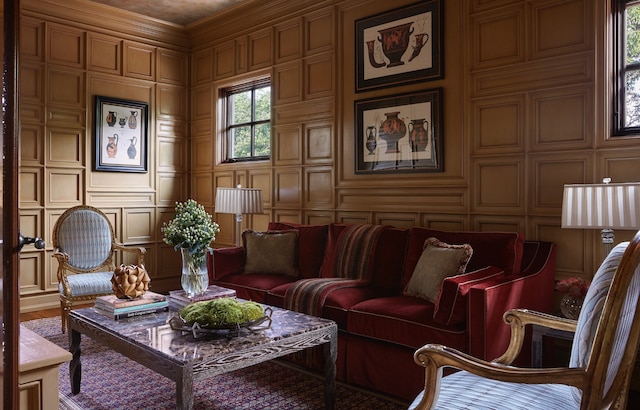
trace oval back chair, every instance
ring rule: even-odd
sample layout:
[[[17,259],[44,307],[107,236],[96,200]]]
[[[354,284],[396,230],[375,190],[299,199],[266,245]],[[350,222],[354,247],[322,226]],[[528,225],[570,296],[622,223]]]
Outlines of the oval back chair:
[[[492,362],[483,361],[441,345],[426,345],[416,351],[414,357],[417,364],[425,367],[425,387],[412,404],[410,409],[460,409],[464,408],[485,409],[592,409],[625,408],[630,381],[639,345],[640,331],[640,267],[640,231],[631,242],[620,243],[611,251],[596,273],[589,288],[577,321],[562,318],[522,309],[505,312],[505,321],[511,326],[512,334],[510,344],[505,354]],[[556,329],[575,332],[568,366],[555,368],[517,368],[510,365],[519,353],[523,342],[526,325],[540,325]],[[442,367],[451,367],[463,370],[442,378]]]
[[[145,248],[131,247],[116,243],[113,228],[107,216],[97,208],[85,205],[81,205],[66,210],[59,218],[53,228],[53,242],[54,252],[52,256],[56,258],[58,263],[57,275],[60,298],[62,326],[62,333],[66,331],[67,318],[74,302],[91,300],[98,296],[113,293],[111,278],[115,269],[114,256],[116,251],[136,253],[138,265],[144,265]]]

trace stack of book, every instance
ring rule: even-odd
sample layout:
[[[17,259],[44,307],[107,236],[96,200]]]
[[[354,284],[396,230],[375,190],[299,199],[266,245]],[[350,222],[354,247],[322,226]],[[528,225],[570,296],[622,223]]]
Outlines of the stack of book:
[[[190,303],[225,297],[236,297],[236,291],[234,290],[214,285],[210,285],[203,294],[189,298],[183,290],[174,290],[169,292],[169,304],[172,309],[179,310]]]
[[[95,307],[97,311],[116,320],[158,312],[167,311],[169,307],[169,303],[166,296],[155,292],[147,291],[142,295],[134,299],[120,299],[114,295],[100,296],[96,298]]]

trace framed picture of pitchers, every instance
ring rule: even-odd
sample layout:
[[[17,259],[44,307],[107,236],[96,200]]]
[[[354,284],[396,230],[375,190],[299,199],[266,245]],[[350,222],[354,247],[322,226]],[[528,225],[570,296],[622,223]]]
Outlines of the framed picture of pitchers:
[[[441,0],[428,0],[361,19],[355,21],[356,77],[355,92],[361,92],[381,88],[443,78],[444,73],[443,60],[443,37]]]
[[[94,170],[99,171],[136,172],[143,173],[147,172],[148,156],[147,150],[148,140],[148,103],[101,96],[95,96],[95,163]]]
[[[442,128],[443,116],[443,90],[439,88],[387,97],[372,98],[355,102],[355,174],[372,174],[419,172],[443,172],[443,132]]]

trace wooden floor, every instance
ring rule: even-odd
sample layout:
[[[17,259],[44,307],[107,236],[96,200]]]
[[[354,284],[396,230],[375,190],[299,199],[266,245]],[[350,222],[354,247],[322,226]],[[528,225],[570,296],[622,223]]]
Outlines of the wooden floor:
[[[20,322],[39,319],[60,316],[60,307],[55,308],[37,311],[22,313],[20,315]],[[83,307],[89,307],[93,306],[93,302],[92,304],[73,306],[78,308]]]

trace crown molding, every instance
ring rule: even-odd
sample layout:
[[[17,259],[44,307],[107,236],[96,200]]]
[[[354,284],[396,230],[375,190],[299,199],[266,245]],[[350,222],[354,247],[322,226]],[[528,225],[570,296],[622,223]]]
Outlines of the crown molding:
[[[143,42],[157,46],[175,48],[186,52],[189,48],[189,37],[184,26],[163,21],[98,3],[82,0],[22,0],[22,15],[39,17],[47,20],[77,27],[84,29],[111,35],[116,31],[120,37]]]

